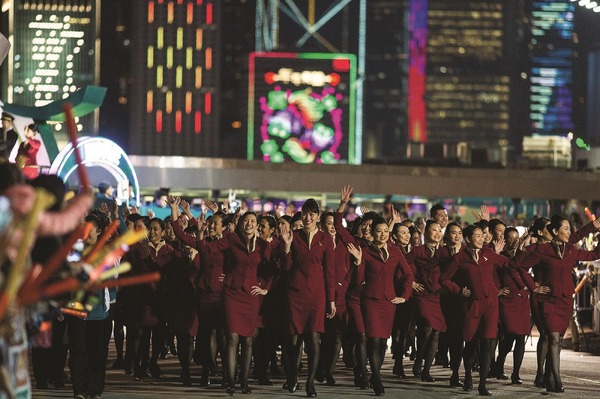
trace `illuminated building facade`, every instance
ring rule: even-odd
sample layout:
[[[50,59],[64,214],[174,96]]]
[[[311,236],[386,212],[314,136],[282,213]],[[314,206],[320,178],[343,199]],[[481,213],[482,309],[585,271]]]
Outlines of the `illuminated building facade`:
[[[573,106],[572,86],[573,82],[573,63],[574,51],[573,37],[575,4],[568,0],[540,0],[532,2],[532,22],[530,47],[531,59],[531,68],[530,79],[531,83],[530,104],[531,134],[565,135],[573,131],[573,122],[572,118]]]
[[[521,0],[475,0],[456,2],[437,0],[408,0],[408,49],[409,53],[408,72],[408,142],[432,147],[440,147],[432,153],[442,155],[441,145],[463,143],[468,147],[485,153],[481,158],[496,162],[505,161],[507,152],[518,147],[521,139],[527,132],[527,102],[523,100],[527,93],[528,60],[527,47],[527,24],[528,2]]]
[[[148,155],[210,156],[215,154],[218,148],[219,94],[217,89],[219,80],[219,41],[220,1],[206,0],[152,0],[135,2],[133,25],[133,42],[131,114],[129,149],[133,154]]]
[[[65,0],[60,2],[48,0],[13,0],[9,7],[9,34],[13,39],[13,47],[8,58],[8,72],[7,101],[15,104],[42,106],[56,100],[63,99],[81,87],[98,83],[99,50],[98,46],[99,18],[99,0]],[[87,134],[97,132],[97,113],[76,120],[78,129]],[[63,129],[60,123],[54,126],[59,131]]]

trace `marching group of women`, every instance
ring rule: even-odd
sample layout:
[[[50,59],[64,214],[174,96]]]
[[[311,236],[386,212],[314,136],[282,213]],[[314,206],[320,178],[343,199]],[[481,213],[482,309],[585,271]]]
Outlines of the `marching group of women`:
[[[447,211],[440,205],[433,206],[423,232],[392,210],[389,220],[372,211],[353,221],[351,232],[344,227],[344,210],[351,199],[352,187],[344,186],[337,212],[321,212],[316,201],[307,199],[298,215],[278,218],[249,212],[235,218],[220,211],[215,203],[206,201],[213,214],[207,220],[194,218],[187,203],[175,197],[168,197],[172,215],[167,222],[157,218],[146,220],[138,214],[127,215],[128,227],[134,229],[146,225],[149,240],[135,244],[123,258],[132,264],[132,273],[162,272],[159,284],[126,287],[118,291],[115,319],[127,326],[125,369],[138,380],[162,374],[157,360],[169,335],[176,337],[183,385],[191,385],[190,362],[192,358],[203,364],[200,386],[208,386],[216,368],[217,352],[221,353],[226,393],[234,395],[237,380],[242,393],[250,393],[249,376],[253,357],[255,375],[260,385],[272,385],[266,371],[280,344],[287,378],[283,388],[292,393],[300,389],[299,376],[302,343],[307,355],[307,377],[304,387],[307,397],[316,397],[315,379],[335,386],[334,370],[342,345],[354,360],[355,387],[372,388],[377,396],[385,394],[381,373],[388,338],[392,337],[393,373],[405,378],[403,360],[410,335],[416,324],[417,354],[411,372],[425,382],[435,381],[430,372],[436,353],[450,353],[451,387],[473,390],[472,370],[479,368],[478,394],[491,395],[485,384],[489,375],[521,385],[519,371],[524,354],[525,336],[530,333],[530,314],[540,333],[536,386],[551,392],[564,392],[560,372],[560,343],[572,316],[574,285],[571,274],[576,262],[600,259],[600,247],[588,252],[574,245],[583,237],[600,229],[598,220],[573,233],[567,220],[559,216],[537,219],[524,237],[498,219],[484,220],[464,228],[448,219]],[[514,345],[512,376],[504,376],[504,361]],[[464,379],[459,378],[460,361],[464,360]]]

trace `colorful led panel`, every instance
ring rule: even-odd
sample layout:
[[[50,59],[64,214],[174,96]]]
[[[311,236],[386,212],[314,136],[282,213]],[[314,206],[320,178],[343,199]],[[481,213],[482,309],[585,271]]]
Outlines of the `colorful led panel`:
[[[277,163],[289,161],[306,164],[355,163],[356,58],[353,54],[317,53],[251,53],[249,61],[249,90],[248,141],[247,158]]]

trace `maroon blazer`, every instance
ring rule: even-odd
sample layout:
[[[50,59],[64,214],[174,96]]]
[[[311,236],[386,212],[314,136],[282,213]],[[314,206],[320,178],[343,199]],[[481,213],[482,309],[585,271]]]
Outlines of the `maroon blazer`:
[[[305,292],[309,295],[317,295],[324,290],[327,303],[335,301],[335,283],[336,279],[335,270],[335,255],[333,246],[333,242],[329,234],[318,230],[313,237],[310,248],[309,248],[307,234],[302,230],[293,231],[293,239],[289,253],[282,257],[281,265],[285,270],[289,272],[289,287],[300,292]]]
[[[363,278],[365,282],[362,294],[362,296],[367,298],[390,301],[397,296],[402,296],[405,300],[410,297],[414,280],[413,274],[402,253],[398,247],[390,243],[386,243],[386,248],[389,255],[385,262],[380,251],[375,245],[361,245],[363,259],[361,265],[358,269],[357,277],[360,282]],[[404,286],[401,294],[397,293],[396,286]]]
[[[259,286],[268,290],[270,287],[270,279],[264,280],[258,277],[258,272],[259,266],[269,260],[271,255],[271,246],[266,242],[260,238],[256,238],[255,243],[255,247],[249,249],[246,245],[246,240],[238,234],[229,234],[221,239],[211,242],[204,240],[200,242],[200,251],[205,257],[217,252],[229,251],[232,268],[228,271],[224,281],[224,286],[235,290],[242,289],[249,293],[252,291],[252,286]]]
[[[509,259],[501,255],[496,254],[493,250],[488,247],[484,247],[479,252],[479,260],[477,264],[468,250],[464,250],[454,255],[446,270],[442,272],[439,283],[453,293],[459,296],[463,287],[467,287],[471,292],[470,300],[482,300],[488,298],[492,299],[497,298],[499,288],[494,279],[494,267],[508,268],[510,274],[517,275],[517,271],[513,268]]]
[[[441,271],[440,264],[445,261],[451,258],[450,254],[447,248],[442,246],[438,246],[432,258],[428,245],[423,245],[414,247],[411,252],[406,255],[406,260],[415,274],[415,281],[425,286],[426,292],[434,294],[439,293],[442,288],[439,282]]]
[[[336,304],[341,303],[345,303],[345,296],[348,289],[349,282],[346,278],[351,267],[350,255],[345,245],[340,239],[338,234],[336,234],[335,239],[334,257],[335,259],[335,282],[336,300]]]

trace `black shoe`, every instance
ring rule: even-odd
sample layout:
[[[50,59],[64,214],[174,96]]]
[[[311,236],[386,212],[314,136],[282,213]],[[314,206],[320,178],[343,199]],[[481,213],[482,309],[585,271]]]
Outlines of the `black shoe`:
[[[169,351],[168,347],[164,347],[162,351],[159,354],[159,358],[163,360],[166,359],[167,359]]]
[[[228,387],[227,385],[226,392],[229,396],[233,396],[234,392],[235,394],[235,389],[233,385],[229,385]]]
[[[185,386],[188,387],[192,385],[192,382],[190,373],[189,372],[187,373],[182,373],[181,379],[184,387]]]
[[[501,380],[508,380],[509,378],[502,370],[495,375],[496,379]]]
[[[200,380],[199,385],[202,387],[206,387],[210,386],[211,382],[209,377],[208,374],[203,373],[200,378]]]
[[[435,378],[430,375],[430,373],[422,373],[420,377],[422,382],[435,382]]]
[[[412,370],[414,376],[416,377],[420,377],[421,375],[421,369],[419,365],[415,364],[414,363]]]
[[[307,385],[306,390],[306,396],[309,397],[317,397],[317,394],[313,384],[309,385],[311,386]]]
[[[458,376],[452,376],[449,383],[450,387],[462,388],[463,387],[463,383],[461,383]]]
[[[169,350],[172,355],[176,356],[177,354],[177,350],[175,345],[174,344],[170,344],[172,345],[169,345]]]
[[[545,388],[545,385],[543,376],[536,376],[535,380],[534,381],[534,386],[538,388]]]
[[[463,386],[463,390],[468,392],[472,391],[473,387],[472,380],[470,379],[465,378]]]
[[[157,363],[156,359],[150,359],[148,366],[150,374],[152,378],[160,378],[161,372],[161,370]]]
[[[325,379],[326,381],[326,385],[329,386],[334,386],[336,385],[336,381],[332,375],[326,375]]]
[[[113,363],[111,367],[111,369],[115,370],[118,369],[123,369],[124,367],[124,362],[123,358],[117,358]]]
[[[293,393],[300,389],[301,389],[301,387],[298,382],[293,383],[289,383],[288,381],[287,386],[288,384],[287,388],[290,393]]]
[[[394,363],[393,374],[395,375],[402,379],[406,378],[403,367],[401,364],[397,363],[395,365]]]
[[[519,375],[512,374],[511,377],[511,384],[516,385],[520,385],[522,384],[522,380],[521,380]]]
[[[565,390],[562,384],[558,385],[556,385],[551,387],[547,387],[546,390],[548,392],[560,393],[564,393],[565,391]]]
[[[320,383],[323,383],[325,379],[325,375],[323,371],[321,370],[317,372],[315,376],[315,380]]]
[[[247,384],[243,384],[245,385],[242,385],[241,390],[242,394],[251,394],[252,392],[250,388]]]
[[[129,368],[127,366],[124,370],[126,375],[131,375],[133,372],[133,368]]]
[[[492,396],[492,392],[490,391],[485,387],[479,387],[478,390],[479,395],[482,396]]]
[[[264,376],[258,378],[258,384],[264,386],[272,386],[273,384],[273,383],[268,377]]]
[[[385,394],[385,390],[383,385],[380,379],[371,377],[371,384],[373,387],[373,391],[374,389],[375,396],[381,396]]]

